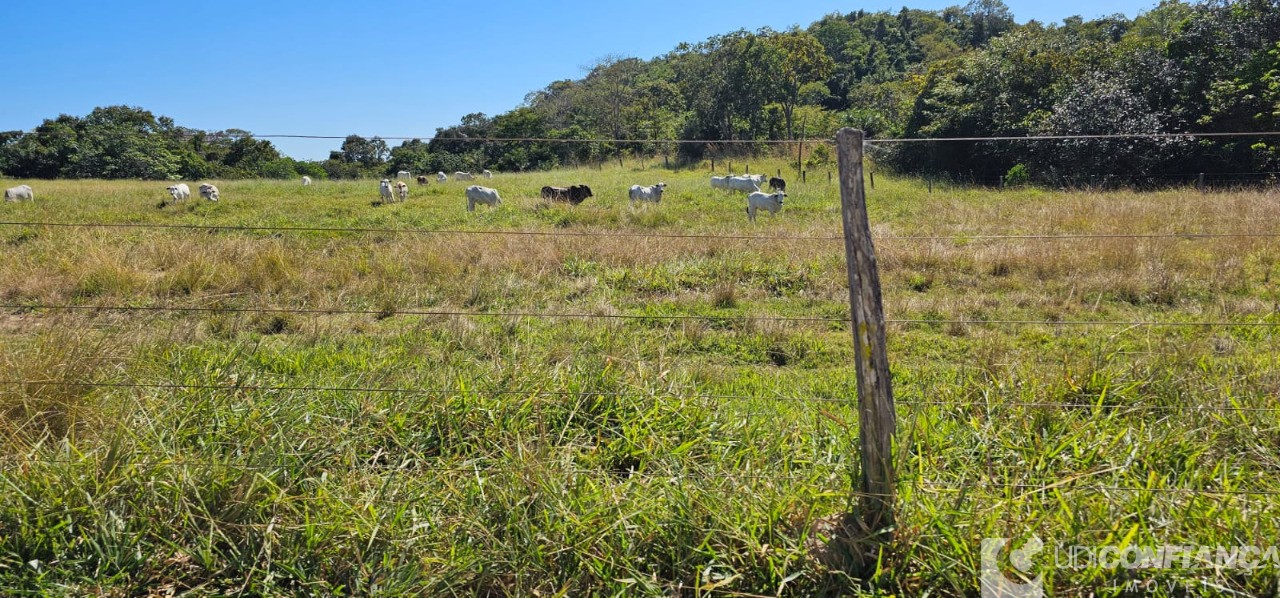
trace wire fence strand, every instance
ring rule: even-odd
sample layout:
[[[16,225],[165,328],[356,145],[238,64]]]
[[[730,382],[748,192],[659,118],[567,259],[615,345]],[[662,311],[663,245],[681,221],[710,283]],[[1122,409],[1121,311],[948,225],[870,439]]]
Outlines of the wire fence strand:
[[[0,221],[0,226],[43,228],[75,228],[188,230],[193,231],[290,232],[435,235],[519,236],[582,238],[645,238],[701,240],[788,241],[843,241],[844,237],[839,235],[762,235],[716,234],[610,231],[574,231],[430,229],[406,227],[343,227],[264,225],[222,225],[143,223],[22,221]],[[943,241],[962,242],[1011,240],[1052,241],[1116,239],[1180,239],[1184,240],[1256,238],[1280,238],[1280,232],[1257,232],[1225,233],[1189,231],[1164,233],[1022,233],[996,234],[979,233],[940,235],[931,234],[915,235],[875,235],[872,240],[884,242],[901,241]]]
[[[713,321],[850,324],[851,317],[688,314],[622,314],[534,312],[530,311],[480,312],[457,310],[316,308],[292,307],[266,307],[139,305],[91,305],[24,303],[0,304],[0,309],[28,312],[35,311],[86,311],[101,312],[112,311],[129,312],[293,314],[304,315],[354,315],[375,316],[383,318],[397,316],[462,317],[652,321]],[[1043,326],[1164,328],[1191,327],[1258,328],[1279,328],[1280,321],[1190,321],[1054,320],[1009,319],[997,320],[965,319],[907,319],[884,319],[885,324],[914,325],[942,325]]]
[[[775,403],[855,405],[855,399],[811,396],[722,394],[664,390],[656,392],[644,389],[625,391],[568,390],[550,390],[538,388],[510,388],[488,389],[472,387],[405,388],[401,387],[292,385],[228,384],[204,384],[157,382],[115,382],[0,379],[0,387],[52,386],[101,388],[135,390],[171,390],[227,392],[287,393],[292,392],[315,393],[395,394],[420,396],[477,394],[482,395],[560,397],[660,398],[708,400],[722,402],[764,402]],[[1128,403],[1025,401],[1008,402],[968,400],[955,401],[900,399],[894,404],[904,407],[986,408],[991,409],[1043,408],[1069,410],[1144,411],[1242,413],[1280,413],[1280,404],[1267,407],[1243,407],[1231,405],[1164,405]]]

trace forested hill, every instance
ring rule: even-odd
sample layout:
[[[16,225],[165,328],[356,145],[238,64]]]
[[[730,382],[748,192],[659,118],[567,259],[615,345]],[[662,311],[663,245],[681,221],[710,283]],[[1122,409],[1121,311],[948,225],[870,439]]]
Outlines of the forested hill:
[[[1280,130],[1280,0],[1165,1],[1133,19],[1118,15],[1088,21],[1073,17],[1060,24],[1019,23],[1000,0],[977,0],[940,11],[857,12],[830,15],[803,29],[736,31],[680,47],[651,60],[613,56],[599,61],[582,79],[557,81],[529,94],[521,105],[499,115],[470,114],[429,141],[412,140],[393,148],[381,140],[351,136],[323,163],[299,163],[279,155],[268,141],[248,139],[242,131],[208,133],[180,128],[139,108],[102,108],[83,118],[65,116],[44,122],[33,134],[0,133],[0,172],[23,177],[198,178],[213,176],[292,176],[295,172],[336,177],[375,176],[394,171],[513,170],[541,169],[627,155],[668,155],[685,162],[730,149],[712,144],[512,142],[479,142],[486,138],[670,140],[681,139],[753,141],[829,137],[841,126],[861,127],[873,137],[972,137],[1120,133],[1247,132]],[[882,165],[904,171],[986,180],[1012,172],[1049,182],[1071,173],[1100,178],[1194,172],[1280,171],[1280,137],[1242,138],[944,143],[887,146],[876,155]],[[734,151],[763,151],[749,144],[733,146]]]

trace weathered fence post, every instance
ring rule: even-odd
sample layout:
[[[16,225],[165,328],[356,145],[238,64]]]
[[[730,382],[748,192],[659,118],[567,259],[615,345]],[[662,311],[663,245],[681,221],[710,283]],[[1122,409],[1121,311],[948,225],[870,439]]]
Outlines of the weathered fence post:
[[[875,188],[875,181],[874,172],[868,173],[869,175],[870,184],[870,188],[874,190]]]
[[[1205,183],[1204,185],[1205,177],[1205,173],[1202,172],[1198,174],[1197,183],[1197,188],[1202,194],[1205,190]]]
[[[890,528],[895,522],[894,508],[896,484],[892,449],[896,418],[891,386],[880,285],[874,247],[870,232],[863,182],[863,131],[846,128],[839,131],[837,137],[843,221],[857,378],[862,479],[860,487],[862,519],[868,530],[873,532]]]
[[[933,188],[932,178],[928,178],[927,177],[928,191],[931,195]]]

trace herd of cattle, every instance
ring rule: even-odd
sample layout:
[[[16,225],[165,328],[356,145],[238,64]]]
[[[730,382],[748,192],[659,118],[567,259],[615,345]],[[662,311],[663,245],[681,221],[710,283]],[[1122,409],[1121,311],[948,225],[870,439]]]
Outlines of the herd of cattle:
[[[711,176],[711,188],[748,193],[746,213],[750,221],[755,221],[757,212],[764,210],[774,215],[781,210],[786,193],[786,182],[779,178],[762,175]],[[590,186],[578,184],[566,187],[543,186],[540,195],[543,200],[566,202],[575,206],[594,196]],[[407,201],[410,187],[403,181],[413,177],[408,171],[398,171],[395,182],[383,178],[379,184],[380,201],[384,204]],[[477,204],[496,207],[503,202],[497,189],[472,184],[465,189],[467,211],[474,211]],[[630,202],[660,202],[667,185],[661,182],[650,186],[632,185],[628,194]],[[21,185],[4,190],[4,200],[9,201],[34,200],[34,193],[30,185]],[[174,202],[191,198],[191,190],[186,183],[176,183],[166,188]],[[199,197],[212,201],[219,201],[219,189],[213,184],[205,183],[198,186]],[[454,180],[473,181],[475,176],[467,172],[454,172]],[[443,171],[436,174],[437,183],[446,183],[450,179]],[[427,175],[417,175],[416,180],[419,185],[428,185],[429,181]],[[312,178],[303,175],[302,186],[312,186]],[[480,176],[492,180],[493,174],[485,169]],[[767,182],[771,193],[761,192],[761,185]]]

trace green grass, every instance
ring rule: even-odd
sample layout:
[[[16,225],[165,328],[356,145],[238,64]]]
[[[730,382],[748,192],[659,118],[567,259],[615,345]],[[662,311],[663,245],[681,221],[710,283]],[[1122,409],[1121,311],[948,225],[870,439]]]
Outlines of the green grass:
[[[504,206],[466,213],[462,182],[413,188],[407,203],[376,207],[377,182],[218,181],[223,200],[165,205],[164,183],[35,180],[38,202],[0,205],[0,221],[383,229],[371,232],[1,227],[0,327],[0,587],[5,595],[696,595],[977,594],[981,538],[1040,536],[1048,549],[1037,560],[1053,595],[1118,595],[1117,582],[1157,579],[1169,593],[1275,594],[1277,570],[1051,568],[1052,549],[1065,546],[1270,545],[1279,537],[1280,391],[1276,330],[1268,326],[1132,326],[1122,322],[1278,323],[1280,243],[1270,237],[1043,239],[981,239],[990,234],[1269,233],[1280,212],[1274,192],[1197,193],[1188,189],[1141,194],[945,188],[879,174],[869,200],[889,319],[969,321],[891,324],[888,338],[898,409],[899,526],[888,543],[826,547],[843,515],[856,508],[850,481],[859,478],[851,335],[841,323],[777,318],[843,318],[848,306],[836,188],[811,171],[808,185],[791,180],[783,212],[748,224],[743,197],[710,190],[706,171],[610,169],[497,175]],[[315,309],[322,312],[48,310],[40,305]],[[598,195],[577,208],[539,202],[541,185],[589,184]],[[661,205],[628,206],[627,186],[668,182]],[[755,240],[642,237],[634,233],[772,236]],[[510,312],[585,314],[628,318],[518,318]],[[591,233],[587,236],[468,234],[464,231]],[[1052,323],[1112,321],[1103,327]]]

